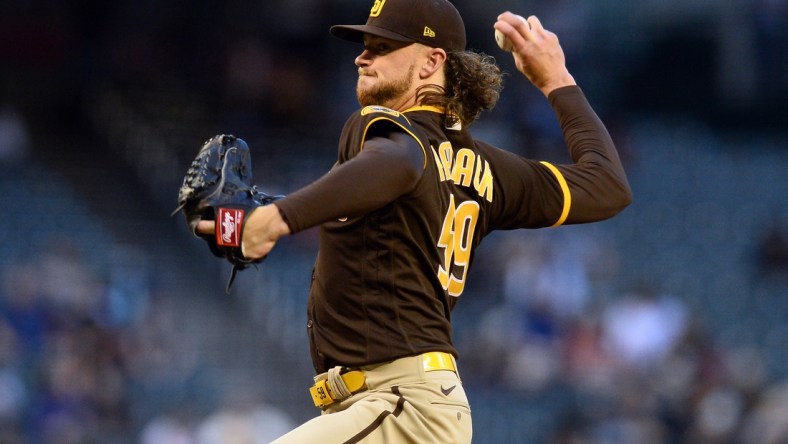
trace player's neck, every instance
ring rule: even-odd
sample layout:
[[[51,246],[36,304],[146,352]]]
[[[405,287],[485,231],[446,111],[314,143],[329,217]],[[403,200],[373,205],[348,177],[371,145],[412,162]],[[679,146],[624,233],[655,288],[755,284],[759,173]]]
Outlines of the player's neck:
[[[396,111],[402,112],[417,105],[417,96],[416,91],[410,90],[409,91],[390,101],[389,101],[383,105],[388,108],[392,109]]]

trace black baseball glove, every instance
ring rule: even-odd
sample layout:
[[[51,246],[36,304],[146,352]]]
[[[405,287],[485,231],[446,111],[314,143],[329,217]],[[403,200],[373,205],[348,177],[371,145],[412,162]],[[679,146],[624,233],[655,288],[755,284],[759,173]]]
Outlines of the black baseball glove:
[[[253,183],[251,159],[249,148],[245,141],[232,135],[217,135],[205,142],[188,169],[178,194],[178,207],[173,211],[172,216],[183,210],[188,227],[192,233],[206,241],[214,256],[227,259],[233,267],[226,289],[228,293],[238,270],[242,270],[253,264],[261,262],[264,258],[248,259],[243,256],[241,246],[242,234],[246,218],[256,207],[273,203],[283,196],[271,196],[259,190]],[[195,232],[200,220],[214,220],[216,228],[214,235],[207,235]]]

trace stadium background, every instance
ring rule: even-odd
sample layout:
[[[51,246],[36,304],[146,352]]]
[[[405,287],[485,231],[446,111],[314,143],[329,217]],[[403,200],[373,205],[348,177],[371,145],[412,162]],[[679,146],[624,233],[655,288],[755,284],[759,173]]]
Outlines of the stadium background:
[[[355,108],[353,59],[359,49],[328,36],[329,24],[364,21],[368,0],[219,1],[215,0],[69,1],[0,2],[0,205],[5,211],[0,224],[0,443],[207,443],[261,442],[316,414],[305,391],[311,380],[305,333],[305,299],[316,242],[315,230],[284,240],[260,269],[241,272],[231,295],[222,292],[230,269],[185,232],[181,218],[169,218],[186,165],[204,140],[217,133],[234,133],[251,143],[258,185],[270,193],[287,193],[320,176],[334,161],[336,139],[345,117]],[[474,127],[475,134],[521,154],[560,162],[567,160],[550,108],[494,45],[491,25],[500,10],[536,15],[561,38],[570,68],[614,136],[628,171],[636,202],[618,217],[592,226],[494,234],[483,245],[454,320],[462,372],[474,410],[475,443],[537,442],[643,443],[647,442],[772,443],[788,441],[788,143],[784,107],[788,99],[788,4],[785,0],[495,1],[456,0],[467,24],[470,47],[493,54],[511,75],[499,106]]]

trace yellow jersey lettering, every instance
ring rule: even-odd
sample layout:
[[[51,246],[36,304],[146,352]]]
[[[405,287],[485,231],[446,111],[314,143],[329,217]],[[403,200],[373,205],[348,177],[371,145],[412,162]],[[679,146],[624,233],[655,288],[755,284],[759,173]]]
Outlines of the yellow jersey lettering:
[[[468,187],[471,183],[475,161],[475,157],[473,152],[466,148],[462,148],[457,153],[455,158],[451,177],[453,182],[459,185]]]
[[[489,163],[481,158],[480,156],[477,156],[476,161],[476,166],[473,185],[478,194],[483,197],[489,202],[493,202],[493,175]],[[482,168],[482,160],[484,166]]]
[[[453,157],[453,152],[451,144],[448,142],[443,142],[439,147],[439,153],[441,162],[440,165],[443,168],[445,180],[451,179],[451,173]]]
[[[461,148],[455,155],[450,142],[442,142],[437,150],[432,146],[433,155],[441,182],[450,181],[461,186],[474,188],[480,197],[484,198],[489,202],[493,202],[494,176],[488,161],[477,155],[471,149]]]

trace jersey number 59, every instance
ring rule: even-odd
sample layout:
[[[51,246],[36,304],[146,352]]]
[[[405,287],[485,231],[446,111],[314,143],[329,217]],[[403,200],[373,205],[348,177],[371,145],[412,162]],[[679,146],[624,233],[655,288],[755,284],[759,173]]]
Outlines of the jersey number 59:
[[[471,256],[472,242],[479,214],[479,204],[474,201],[464,201],[458,207],[455,203],[455,196],[451,193],[449,207],[443,222],[437,246],[444,249],[443,263],[438,267],[438,277],[444,289],[451,296],[459,296],[463,292]]]

